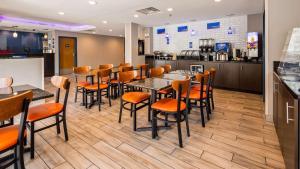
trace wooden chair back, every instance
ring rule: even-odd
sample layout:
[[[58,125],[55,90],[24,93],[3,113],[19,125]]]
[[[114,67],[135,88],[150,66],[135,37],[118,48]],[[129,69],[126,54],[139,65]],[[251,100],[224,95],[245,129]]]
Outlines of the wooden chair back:
[[[165,73],[170,73],[172,68],[173,67],[169,64],[167,64],[163,66],[165,71]]]
[[[148,68],[148,64],[138,64],[137,67],[138,69],[147,70]]]
[[[212,88],[214,85],[214,84],[216,73],[216,69],[214,68],[210,68],[209,70],[211,78],[211,82]]]
[[[130,63],[120,63],[119,67],[120,66],[127,66],[125,67],[130,66]]]
[[[115,66],[112,64],[106,64],[102,65],[99,65],[99,69],[111,69]]]
[[[119,79],[120,83],[125,83],[133,81],[133,80],[135,77],[137,73],[135,72],[137,71],[129,71],[125,72],[120,72],[119,75]]]
[[[73,73],[78,74],[84,73],[88,73],[91,69],[91,66],[83,66],[79,67],[73,67]]]
[[[13,83],[13,78],[11,77],[0,77],[0,88],[5,88],[10,87]]]
[[[32,99],[33,95],[32,91],[26,91],[26,92],[16,95],[13,96],[6,99],[0,99],[0,121],[8,120],[8,119],[12,118],[17,115],[24,111],[24,103],[26,99],[29,103]]]
[[[119,68],[119,72],[122,72],[133,71],[133,66],[120,66]]]
[[[205,71],[202,75],[202,73],[197,73],[195,77],[196,81],[200,83],[202,83],[205,85],[208,83],[209,79],[210,72],[209,71]],[[203,82],[202,81],[203,79]]]
[[[173,80],[172,83],[172,88],[177,92],[179,92],[180,85],[181,87],[181,92],[184,93],[188,91],[190,87],[191,80],[190,77],[188,77],[184,80]]]
[[[103,82],[103,81],[103,79],[106,79],[106,81],[104,81],[106,83],[110,83],[112,70],[110,69],[99,69],[97,72],[98,82],[99,84]]]
[[[150,71],[150,77],[161,77],[162,76],[164,72],[164,68],[162,67],[158,67],[156,68],[151,68]]]
[[[56,98],[55,102],[58,103],[60,102],[60,93],[61,89],[65,90],[65,94],[63,106],[64,106],[64,110],[63,113],[67,112],[65,111],[66,109],[67,103],[69,92],[70,86],[70,82],[68,78],[61,76],[53,76],[51,79],[51,83],[57,88],[56,93]]]

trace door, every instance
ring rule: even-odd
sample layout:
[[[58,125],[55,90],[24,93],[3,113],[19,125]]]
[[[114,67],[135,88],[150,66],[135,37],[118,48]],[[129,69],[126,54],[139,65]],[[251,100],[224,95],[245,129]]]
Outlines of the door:
[[[72,73],[72,70],[74,66],[77,66],[76,51],[76,38],[68,37],[59,37],[59,65],[60,71],[59,71],[61,75],[65,74],[69,74]]]

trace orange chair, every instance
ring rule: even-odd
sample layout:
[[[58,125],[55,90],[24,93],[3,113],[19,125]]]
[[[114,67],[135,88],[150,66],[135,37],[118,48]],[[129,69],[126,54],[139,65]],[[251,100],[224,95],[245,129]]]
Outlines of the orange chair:
[[[0,168],[7,168],[15,163],[15,167],[19,169],[25,169],[23,154],[24,152],[24,145],[26,134],[26,120],[28,113],[28,107],[33,95],[31,91],[27,91],[18,95],[15,95],[9,98],[5,99],[0,99],[0,121],[6,120],[12,118],[17,115],[21,113],[20,123],[16,125],[6,125],[0,127],[0,155],[5,154],[5,156],[1,156],[0,161]],[[9,150],[14,150],[14,155],[8,154]]]
[[[29,111],[27,119],[27,125],[30,130],[31,150],[31,157],[33,160],[34,156],[34,134],[45,129],[56,126],[57,130],[57,134],[60,134],[60,125],[61,121],[63,124],[65,139],[65,141],[68,141],[68,136],[66,118],[66,110],[69,92],[70,86],[70,82],[68,78],[60,76],[54,76],[51,78],[51,82],[57,89],[56,94],[56,98],[55,103],[48,103],[36,106],[29,108]],[[56,121],[55,123],[44,127],[43,128],[35,129],[35,123],[39,121],[51,117],[55,117]],[[65,90],[65,96],[63,102],[64,103],[60,103],[60,96],[61,90]]]
[[[209,89],[209,96],[212,108],[211,106],[211,109],[214,109],[214,101],[213,92],[214,84],[216,73],[216,69],[214,68],[210,68],[207,72],[207,70],[203,73],[208,74],[210,74],[211,82]],[[192,90],[202,90],[199,88],[201,88],[200,84],[197,84],[192,86]],[[206,91],[206,86],[205,84],[203,90]]]
[[[74,102],[76,103],[77,102],[77,98],[78,92],[82,93],[82,100],[83,104],[85,102],[84,99],[84,91],[83,91],[85,86],[90,85],[90,84],[91,83],[87,82],[87,78],[86,81],[84,81],[78,82],[78,76],[76,75],[80,74],[84,74],[88,73],[91,69],[91,66],[83,66],[81,67],[73,67],[73,72],[75,76],[76,87],[75,88],[75,98]]]
[[[150,94],[143,92],[137,92],[133,91],[124,93],[124,85],[129,82],[133,81],[136,73],[134,72],[136,71],[129,71],[127,72],[120,72],[119,75],[119,87],[121,95],[120,100],[120,108],[119,119],[119,123],[121,123],[122,114],[123,108],[130,111],[131,117],[133,113],[133,130],[135,131],[137,130],[136,121],[136,112],[146,106],[148,106],[148,121],[150,121]],[[130,109],[126,108],[125,105],[128,105],[126,104],[130,104]],[[141,106],[137,107],[138,104],[142,104]],[[129,89],[128,87],[127,90]]]
[[[164,65],[163,67],[165,71],[165,73],[170,73],[172,68],[173,67],[169,64]]]
[[[137,65],[137,68],[140,70],[139,75],[135,77],[135,80],[143,80],[147,78],[148,76],[149,65],[147,64],[141,64]],[[143,74],[144,71],[144,76]]]
[[[200,86],[200,90],[196,90],[192,88],[189,94],[185,93],[181,96],[186,99],[191,103],[191,101],[195,101],[195,104],[188,104],[192,107],[200,108],[202,126],[205,127],[205,122],[203,108],[206,107],[207,116],[207,120],[209,120],[210,119],[209,114],[211,114],[210,104],[209,97],[210,80],[210,76],[209,72],[205,72],[204,74],[199,74],[201,73],[196,74],[196,80]],[[200,102],[200,104],[198,107],[197,102]]]
[[[162,76],[164,72],[164,68],[160,67],[156,67],[158,68],[151,68],[150,71],[150,76],[151,78],[156,77],[161,77]]]
[[[109,106],[111,107],[110,87],[111,74],[112,70],[110,69],[100,69],[92,71],[94,72],[94,73],[97,77],[97,83],[91,85],[85,86],[85,100],[87,100],[87,96],[88,94],[92,94],[91,99],[92,97],[91,101],[93,101],[94,92],[97,92],[98,107],[99,111],[101,111],[102,97],[103,96],[107,96],[109,101]],[[106,94],[102,94],[103,89],[104,90],[106,91]],[[86,107],[87,109],[87,105],[86,103]],[[105,81],[103,80],[104,78],[105,80]]]
[[[111,69],[115,66],[112,64],[106,64],[102,65],[99,65],[99,69]]]
[[[158,137],[157,128],[157,119],[159,119],[157,116],[159,113],[163,113],[168,116],[169,115],[173,115],[176,117],[176,121],[171,121],[167,119],[169,118],[161,119],[167,122],[176,122],[177,124],[179,143],[179,147],[183,147],[182,141],[181,126],[181,122],[184,121],[186,122],[187,135],[188,137],[190,136],[188,119],[188,108],[187,108],[189,98],[188,97],[186,98],[186,102],[183,102],[181,97],[182,93],[187,93],[188,95],[187,96],[189,96],[190,89],[190,85],[191,81],[189,77],[185,80],[174,80],[172,83],[172,87],[176,92],[176,97],[175,99],[171,98],[165,98],[160,100],[156,102],[151,105],[152,110],[152,136],[154,139],[157,135]],[[184,117],[182,120],[182,116]]]
[[[119,67],[120,66],[127,66],[125,67],[130,66],[130,63],[120,63]]]

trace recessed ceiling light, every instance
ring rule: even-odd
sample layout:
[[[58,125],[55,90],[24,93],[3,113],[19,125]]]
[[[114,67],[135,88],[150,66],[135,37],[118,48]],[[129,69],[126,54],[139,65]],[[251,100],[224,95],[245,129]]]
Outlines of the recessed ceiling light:
[[[221,2],[223,0],[213,0],[216,2]]]
[[[103,24],[107,24],[108,22],[105,20],[102,21]]]
[[[90,0],[87,2],[91,5],[96,5],[98,3],[94,0]]]
[[[118,35],[121,37],[123,37],[123,35]]]
[[[94,31],[91,33],[96,34],[96,32]]]
[[[173,10],[173,8],[167,8],[167,11],[172,12]]]
[[[112,32],[114,30],[110,29],[109,28],[109,32]]]
[[[140,16],[136,14],[135,13],[134,17],[137,18]]]
[[[66,13],[62,12],[58,12],[59,15],[64,15]]]

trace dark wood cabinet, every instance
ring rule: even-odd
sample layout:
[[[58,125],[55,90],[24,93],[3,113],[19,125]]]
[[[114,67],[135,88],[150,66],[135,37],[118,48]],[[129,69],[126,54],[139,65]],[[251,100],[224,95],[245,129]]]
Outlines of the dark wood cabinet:
[[[47,54],[43,54],[44,58],[44,75],[45,77],[49,77],[54,76],[55,72],[54,74],[55,64],[55,59],[54,59],[55,57],[53,53],[45,53]]]
[[[285,164],[287,169],[298,169],[299,165],[299,146],[298,148],[299,142],[299,138],[298,140],[299,134],[298,120],[299,106],[299,100],[293,97],[293,96],[288,89],[279,78],[275,73],[274,75],[274,81],[273,104],[273,115],[274,123],[276,130],[281,149],[284,159]]]
[[[262,68],[262,64],[256,63],[250,63],[228,62],[207,61],[187,60],[155,60],[153,67],[157,67],[162,66],[166,64],[172,64],[172,70],[190,70],[190,65],[195,64],[202,64],[206,70],[214,67],[217,71],[214,84],[215,84],[215,87],[236,90],[245,91],[249,92],[262,93],[263,86],[262,81],[263,83],[262,73],[263,75]]]
[[[240,71],[239,70],[240,74],[239,79],[240,89],[242,90],[254,92],[261,92],[262,90],[262,65],[260,64],[254,64],[240,63],[239,67]]]

